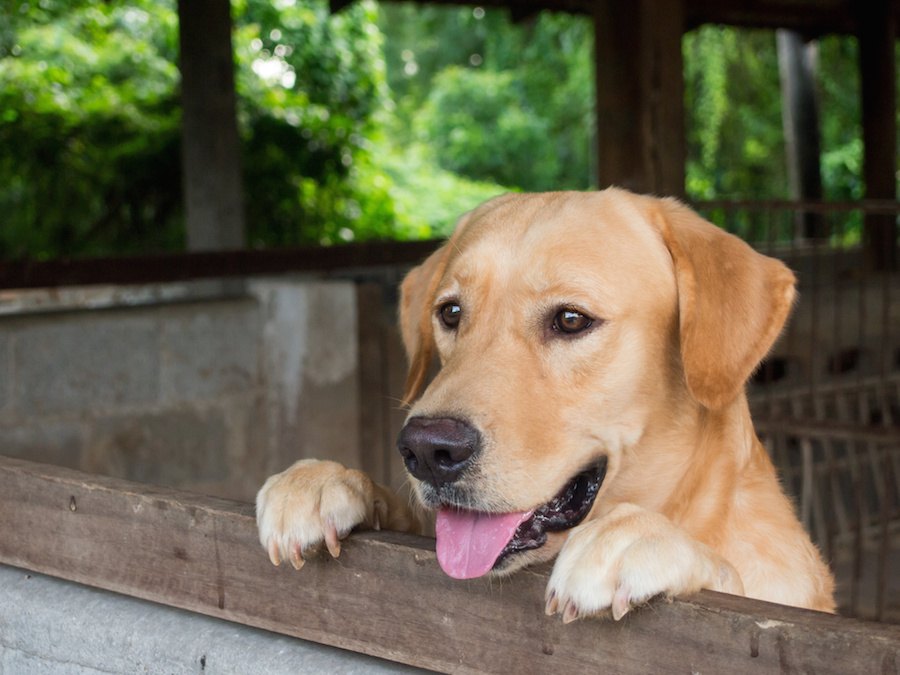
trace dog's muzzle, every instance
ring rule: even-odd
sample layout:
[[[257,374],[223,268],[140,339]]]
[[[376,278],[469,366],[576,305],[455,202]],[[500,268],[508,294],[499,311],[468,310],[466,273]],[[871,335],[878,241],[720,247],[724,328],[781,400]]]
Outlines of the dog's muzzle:
[[[521,523],[493,565],[493,569],[502,568],[506,559],[517,553],[538,548],[547,542],[547,532],[558,532],[570,529],[580,524],[590,511],[606,475],[608,460],[603,456],[596,464],[574,476],[552,500],[535,510],[530,518]]]
[[[539,548],[547,542],[548,533],[567,530],[579,524],[591,510],[606,474],[607,458],[602,457],[572,477],[549,502],[529,510],[504,513],[472,510],[479,500],[460,479],[474,464],[482,448],[482,437],[478,430],[466,421],[450,417],[412,417],[401,431],[397,445],[409,473],[421,482],[421,498],[423,503],[437,510],[436,528],[438,561],[446,573],[455,578],[471,578],[506,567],[510,558],[527,551]]]

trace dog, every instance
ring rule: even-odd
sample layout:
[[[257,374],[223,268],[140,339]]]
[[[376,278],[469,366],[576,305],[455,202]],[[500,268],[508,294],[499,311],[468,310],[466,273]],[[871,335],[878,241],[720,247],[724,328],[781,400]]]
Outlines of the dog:
[[[706,588],[815,610],[834,611],[832,575],[800,523],[752,426],[744,385],[778,336],[795,301],[795,278],[787,267],[706,221],[681,203],[611,188],[603,191],[505,195],[489,201],[462,217],[450,239],[402,281],[399,323],[410,363],[405,398],[411,408],[397,443],[419,503],[436,514],[436,556],[445,573],[459,579],[509,574],[524,566],[555,559],[545,597],[547,615],[561,614],[563,621],[610,613],[615,620],[655,596],[681,596]],[[333,557],[340,554],[340,541],[357,526],[419,532],[421,519],[402,500],[361,473],[330,461],[303,460],[265,482],[256,499],[260,540],[275,565],[286,559],[300,569],[308,552],[323,542]]]

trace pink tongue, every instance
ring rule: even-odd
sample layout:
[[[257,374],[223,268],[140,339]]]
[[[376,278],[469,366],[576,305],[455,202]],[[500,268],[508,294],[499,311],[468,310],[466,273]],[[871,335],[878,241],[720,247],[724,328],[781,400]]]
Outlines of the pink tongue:
[[[457,579],[467,579],[479,577],[489,572],[506,545],[512,538],[518,526],[532,515],[533,511],[496,514],[445,508],[438,511],[436,523],[436,550],[439,563],[446,574]]]

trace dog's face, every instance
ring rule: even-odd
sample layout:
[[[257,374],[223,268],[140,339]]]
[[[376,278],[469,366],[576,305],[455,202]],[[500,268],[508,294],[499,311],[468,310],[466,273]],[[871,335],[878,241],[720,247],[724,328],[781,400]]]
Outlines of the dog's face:
[[[675,427],[688,406],[721,407],[738,396],[744,380],[774,339],[791,303],[792,278],[789,272],[675,203],[611,191],[508,196],[484,204],[462,220],[451,240],[404,280],[400,320],[411,363],[408,398],[416,397],[435,354],[441,369],[412,407],[399,443],[419,499],[438,511],[438,556],[448,574],[463,577],[510,570],[556,555],[566,530],[583,520],[628,471],[643,440]],[[774,299],[762,307],[728,293],[761,292]],[[729,281],[729,285],[698,294],[697,285]],[[744,316],[739,327],[715,325],[733,321],[731,306]],[[711,264],[732,268],[724,276],[706,268]],[[714,351],[695,356],[685,350]]]

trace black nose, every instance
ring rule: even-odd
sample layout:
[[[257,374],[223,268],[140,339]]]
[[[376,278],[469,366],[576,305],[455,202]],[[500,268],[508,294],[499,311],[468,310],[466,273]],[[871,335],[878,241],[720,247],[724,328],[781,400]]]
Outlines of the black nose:
[[[407,470],[417,478],[435,485],[453,482],[470,463],[480,446],[481,437],[478,431],[466,422],[451,418],[414,417],[409,420],[400,433],[398,440],[398,449],[403,457]]]

